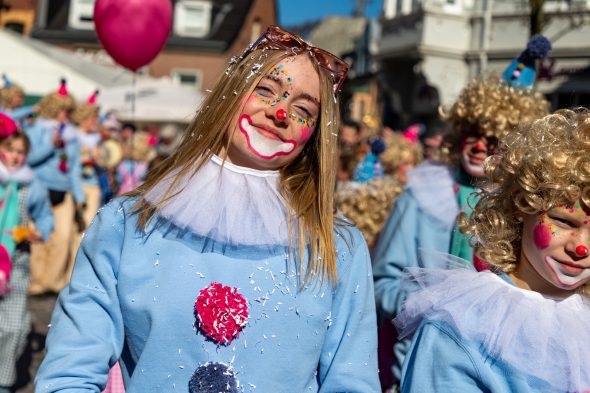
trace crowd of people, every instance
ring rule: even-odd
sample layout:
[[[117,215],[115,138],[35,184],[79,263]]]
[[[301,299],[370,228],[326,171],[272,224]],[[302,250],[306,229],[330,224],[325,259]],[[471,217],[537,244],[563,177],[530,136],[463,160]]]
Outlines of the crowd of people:
[[[414,123],[403,131],[340,120],[338,93],[349,67],[343,60],[277,27],[271,27],[239,56],[232,59],[179,141],[171,130],[135,131],[106,116],[101,122],[94,99],[76,107],[64,84],[35,107],[36,115],[5,103],[0,123],[1,262],[0,335],[2,356],[10,361],[0,369],[0,393],[11,392],[15,366],[27,327],[26,294],[60,291],[47,340],[47,354],[36,378],[37,392],[95,391],[279,392],[581,392],[590,390],[589,356],[584,344],[590,333],[590,111],[581,107],[550,112],[549,102],[534,89],[536,59],[546,57],[552,45],[542,36],[535,36],[501,76],[483,74],[468,83],[453,103],[438,110],[447,127],[436,128]],[[116,165],[107,165],[99,150],[114,140],[123,147]]]
[[[62,80],[58,88],[32,106],[24,105],[25,91],[4,74],[0,97],[0,169],[2,198],[0,216],[3,261],[0,270],[0,349],[2,361],[0,367],[0,388],[12,386],[16,378],[15,364],[24,347],[30,327],[30,317],[26,310],[27,295],[54,296],[69,282],[75,258],[83,233],[91,222],[99,208],[115,196],[131,191],[143,182],[153,168],[170,154],[180,142],[181,129],[173,124],[168,124],[159,129],[153,126],[139,131],[133,123],[120,123],[113,113],[101,115],[96,101],[98,92],[92,93],[86,102],[78,103],[68,92],[66,81]]]

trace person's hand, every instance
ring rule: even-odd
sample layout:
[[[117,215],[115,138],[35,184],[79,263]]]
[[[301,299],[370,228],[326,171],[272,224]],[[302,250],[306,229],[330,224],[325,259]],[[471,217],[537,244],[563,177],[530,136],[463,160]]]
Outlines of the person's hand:
[[[43,239],[42,234],[36,231],[30,231],[26,236],[26,240],[33,243],[37,242],[41,242]]]

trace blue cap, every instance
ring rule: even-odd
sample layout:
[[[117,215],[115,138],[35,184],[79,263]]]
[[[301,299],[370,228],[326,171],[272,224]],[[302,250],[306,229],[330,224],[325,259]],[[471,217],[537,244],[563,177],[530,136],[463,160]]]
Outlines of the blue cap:
[[[525,50],[513,61],[509,65],[503,73],[503,79],[511,86],[520,88],[531,89],[535,83],[536,77],[536,70],[535,63],[537,59],[545,59],[552,48],[550,41],[544,36],[537,34],[530,39]]]

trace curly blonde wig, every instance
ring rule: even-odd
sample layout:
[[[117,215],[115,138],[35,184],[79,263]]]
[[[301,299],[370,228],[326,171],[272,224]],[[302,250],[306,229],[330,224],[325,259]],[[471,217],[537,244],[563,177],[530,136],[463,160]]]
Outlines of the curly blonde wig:
[[[462,91],[458,99],[448,110],[439,106],[439,115],[451,125],[451,129],[444,142],[442,151],[444,159],[454,165],[458,165],[462,140],[471,135],[478,135],[502,139],[521,122],[530,122],[547,114],[549,109],[549,103],[541,93],[528,91],[511,87],[499,77],[494,75],[473,79]]]
[[[369,247],[372,248],[376,245],[379,234],[385,223],[398,196],[403,190],[403,186],[398,180],[391,176],[385,176],[385,178],[375,179],[365,183],[358,183],[352,182],[338,190],[335,195],[335,207],[361,231]]]
[[[385,138],[386,149],[379,157],[383,167],[385,175],[386,174],[394,175],[400,166],[410,164],[413,166],[417,165],[421,161],[422,153],[419,143],[413,143],[407,139],[400,133],[393,133]]]
[[[13,104],[14,97],[20,96],[24,98],[25,94],[24,90],[18,85],[12,84],[11,86],[0,89],[0,106],[7,108],[11,108]]]
[[[76,107],[72,114],[71,119],[77,126],[84,121],[95,116],[98,116],[99,110],[97,106],[93,104],[84,103]]]
[[[54,93],[44,96],[39,103],[39,116],[49,119],[55,119],[60,111],[66,111],[70,112],[74,110],[76,105],[74,98],[70,95],[60,95],[57,93]]]
[[[578,201],[590,208],[590,111],[583,109],[576,110],[561,110],[530,123],[520,125],[518,132],[507,135],[499,152],[485,161],[486,182],[482,186],[480,198],[469,219],[464,215],[460,215],[459,222],[463,232],[471,235],[475,250],[482,259],[508,273],[515,271],[520,256],[523,225],[518,218],[525,214],[533,215],[540,214],[560,205],[571,205]],[[590,283],[579,288],[586,296],[590,296]]]

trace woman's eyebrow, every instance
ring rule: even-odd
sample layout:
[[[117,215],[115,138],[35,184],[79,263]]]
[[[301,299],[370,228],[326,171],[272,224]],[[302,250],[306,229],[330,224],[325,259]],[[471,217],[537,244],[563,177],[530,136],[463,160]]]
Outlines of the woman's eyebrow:
[[[315,104],[318,108],[318,110],[321,106],[319,101],[314,97],[306,93],[302,93],[298,96],[301,98],[311,102],[311,103]]]

